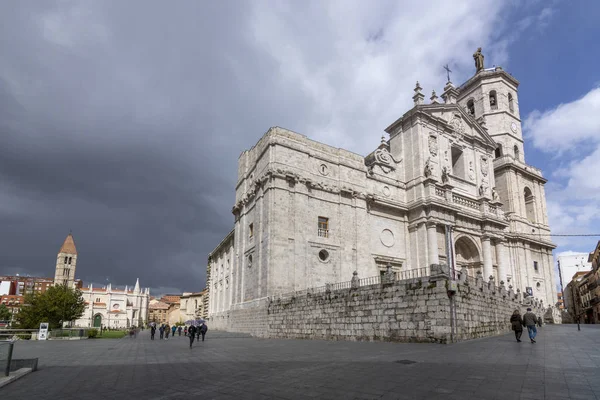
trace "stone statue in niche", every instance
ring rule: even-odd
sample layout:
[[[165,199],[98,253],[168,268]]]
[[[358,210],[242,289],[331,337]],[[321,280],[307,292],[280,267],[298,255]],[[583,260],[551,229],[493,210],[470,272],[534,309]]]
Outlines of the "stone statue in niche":
[[[437,156],[438,152],[438,144],[436,136],[432,135],[430,135],[428,141],[429,151],[432,157],[433,156]]]
[[[432,168],[430,164],[430,159],[428,158],[425,164],[424,173],[425,177],[430,177],[432,174],[433,173]]]
[[[484,156],[481,156],[480,160],[481,162],[481,173],[484,175],[482,176],[486,176],[488,175],[489,167],[488,158]]]
[[[471,162],[470,160],[469,164],[469,168],[468,175],[470,180],[473,181],[475,180],[475,173],[472,160]]]

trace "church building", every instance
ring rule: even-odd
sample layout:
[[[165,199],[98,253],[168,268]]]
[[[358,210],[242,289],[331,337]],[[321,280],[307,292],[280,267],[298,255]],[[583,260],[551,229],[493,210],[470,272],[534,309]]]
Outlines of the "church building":
[[[209,317],[223,315],[230,309],[248,307],[254,302],[271,296],[350,280],[355,270],[360,278],[378,276],[389,264],[394,271],[417,271],[424,276],[432,264],[448,264],[459,270],[465,268],[470,276],[478,276],[541,300],[546,307],[556,304],[554,269],[544,187],[546,180],[539,169],[527,164],[519,109],[518,80],[499,67],[485,69],[480,48],[474,55],[476,73],[460,86],[455,86],[449,79],[439,100],[434,90],[427,103],[418,81],[414,90],[413,106],[384,130],[390,136],[366,157],[321,143],[283,128],[273,127],[250,149],[239,156],[233,229],[209,255],[207,277]]]
[[[54,285],[65,285],[71,288],[77,288],[81,290],[83,298],[87,304],[83,315],[72,324],[77,327],[95,327],[128,328],[132,326],[141,326],[147,323],[149,295],[149,289],[140,289],[139,278],[133,288],[116,289],[110,283],[106,286],[94,288],[92,284],[87,287],[82,287],[81,281],[75,279],[75,275],[78,255],[73,236],[69,233],[59,251],[56,263]]]

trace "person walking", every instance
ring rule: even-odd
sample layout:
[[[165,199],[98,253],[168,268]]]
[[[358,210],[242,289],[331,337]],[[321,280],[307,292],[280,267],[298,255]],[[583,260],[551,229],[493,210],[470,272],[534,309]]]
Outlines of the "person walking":
[[[206,324],[203,322],[199,329],[201,329],[200,330],[202,337],[202,341],[206,340],[205,339],[205,335],[208,329]]]
[[[184,336],[188,336],[188,328],[186,325],[184,328]]]
[[[189,347],[192,348],[192,345],[194,341],[196,332],[196,327],[193,325],[191,325],[188,329],[188,334],[190,341]]]
[[[532,312],[531,308],[527,308],[527,313],[524,314],[523,319],[523,324],[527,327],[529,336],[531,341],[531,343],[536,343],[535,338],[537,334],[536,323],[537,325],[537,319],[536,315]]]
[[[177,330],[177,326],[175,324],[172,328],[172,335],[174,338],[175,334],[176,330]]]
[[[151,340],[154,340],[155,332],[156,332],[156,328],[155,326],[151,326],[150,331],[151,329]]]
[[[168,322],[167,325],[165,327],[165,340],[168,340],[169,335],[171,331],[171,329],[169,325],[168,326]]]
[[[164,337],[164,334],[165,328],[164,324],[161,324],[160,328],[159,326],[159,338],[161,341]]]
[[[179,326],[177,330],[178,331],[178,335],[181,336],[182,330],[182,326]]]
[[[512,323],[512,329],[515,333],[515,335],[517,342],[521,342],[520,338],[523,332],[523,322],[522,318],[518,309],[513,312],[513,313],[510,319],[511,325]]]
[[[541,316],[538,316],[537,322],[539,327],[541,328],[543,323]]]

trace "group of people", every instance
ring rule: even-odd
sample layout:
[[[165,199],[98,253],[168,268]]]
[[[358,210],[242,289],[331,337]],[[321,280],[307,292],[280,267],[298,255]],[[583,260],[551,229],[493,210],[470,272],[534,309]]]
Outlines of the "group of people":
[[[192,325],[183,327],[181,326],[169,326],[169,324],[162,324],[158,327],[159,335],[160,339],[168,340],[170,334],[175,337],[176,332],[181,336],[183,331],[184,335],[190,337],[190,348],[192,348],[193,341],[196,337],[199,341],[201,335],[204,342],[206,333],[208,329],[207,325],[203,322],[198,326]],[[155,323],[151,323],[150,326],[151,340],[154,340],[157,328]]]
[[[515,310],[511,316],[510,321],[512,325],[512,329],[515,333],[515,335],[517,342],[521,342],[520,338],[523,332],[523,327],[527,328],[529,337],[532,343],[536,343],[535,338],[537,334],[537,326],[542,327],[542,321],[541,317],[536,317],[531,308],[527,308],[527,311],[522,317],[519,310]]]

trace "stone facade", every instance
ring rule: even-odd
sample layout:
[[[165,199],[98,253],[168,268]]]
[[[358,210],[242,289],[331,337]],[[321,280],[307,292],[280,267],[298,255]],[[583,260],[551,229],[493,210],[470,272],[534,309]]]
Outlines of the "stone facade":
[[[93,285],[81,289],[83,298],[86,302],[86,308],[83,315],[74,322],[75,326],[80,327],[107,327],[113,329],[129,328],[133,326],[146,326],[148,319],[149,288],[141,289],[138,280],[132,290],[127,287],[123,289],[113,288],[111,284],[101,288],[100,287],[94,288]]]
[[[75,288],[75,275],[78,255],[72,234],[69,233],[59,251],[56,262],[55,272],[54,285],[64,285],[70,288]]]
[[[446,264],[465,269],[472,279],[480,273],[483,280],[511,285],[549,305],[557,303],[552,256],[554,245],[550,242],[544,190],[545,180],[539,170],[525,163],[517,93],[518,81],[498,67],[479,72],[458,88],[448,81],[442,96],[443,104],[432,96],[431,104],[424,104],[420,84],[415,88],[414,107],[388,127],[389,141],[383,138],[379,147],[365,157],[311,140],[304,136],[279,127],[271,128],[252,149],[243,152],[239,158],[233,230],[209,256],[207,287],[209,291],[209,318],[216,321],[229,310],[247,310],[246,305],[285,293],[342,282],[355,271],[361,276],[381,275],[389,264],[394,272],[417,270],[439,264]]]

